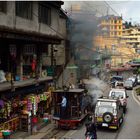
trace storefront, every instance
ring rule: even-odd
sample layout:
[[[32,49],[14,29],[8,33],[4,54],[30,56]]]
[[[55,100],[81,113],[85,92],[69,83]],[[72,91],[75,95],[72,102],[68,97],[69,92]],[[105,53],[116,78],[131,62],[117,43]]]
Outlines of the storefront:
[[[26,87],[16,89],[14,92],[6,91],[5,90],[2,94],[1,92],[0,105],[0,131],[7,130],[14,131],[19,130],[23,131],[27,131],[29,130],[31,126],[29,126],[30,122],[29,121],[33,115],[37,116],[40,121],[43,121],[43,117],[45,113],[50,114],[52,98],[51,92],[45,88],[45,83],[41,83],[38,85],[33,85]]]
[[[36,33],[26,32],[10,29],[0,29],[0,46],[1,44],[0,51],[0,83],[7,81],[15,80],[13,81],[26,80],[31,78],[42,77],[47,77],[47,73],[50,74],[50,71],[49,71],[52,67],[50,64],[44,67],[43,66],[43,53],[48,54],[49,46],[49,45],[53,48],[54,44],[55,45],[61,44],[61,38],[57,36],[52,36],[41,34]],[[52,54],[49,61],[53,61],[53,56]],[[5,34],[5,36],[2,35]]]

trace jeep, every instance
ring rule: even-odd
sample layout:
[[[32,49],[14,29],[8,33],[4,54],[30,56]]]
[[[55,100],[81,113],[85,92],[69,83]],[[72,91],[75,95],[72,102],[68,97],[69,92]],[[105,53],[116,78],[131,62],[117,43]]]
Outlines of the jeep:
[[[123,112],[123,108],[122,108],[120,100],[117,98],[102,97],[102,98],[97,99],[97,101],[95,109],[95,113],[94,117],[95,123],[97,126],[97,127],[99,126],[103,127],[107,127],[111,129],[117,129],[115,130],[119,129],[120,125],[123,123],[123,119],[124,115]]]

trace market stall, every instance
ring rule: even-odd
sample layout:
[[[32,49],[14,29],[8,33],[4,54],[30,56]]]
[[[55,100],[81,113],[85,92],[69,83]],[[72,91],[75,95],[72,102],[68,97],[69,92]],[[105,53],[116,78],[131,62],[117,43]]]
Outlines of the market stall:
[[[22,99],[19,97],[18,96],[11,100],[1,99],[0,100],[0,132],[6,130],[15,131],[19,129],[23,131],[29,131],[30,127],[31,129],[30,123],[31,125],[31,117],[35,115],[43,120],[44,113],[49,113],[48,110],[50,110],[51,104],[51,92],[41,92],[39,93],[29,94],[24,97],[22,97]]]

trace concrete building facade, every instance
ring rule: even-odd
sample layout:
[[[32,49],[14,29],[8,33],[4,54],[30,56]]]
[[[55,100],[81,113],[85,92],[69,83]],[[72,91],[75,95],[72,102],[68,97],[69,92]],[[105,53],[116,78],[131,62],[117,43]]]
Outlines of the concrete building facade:
[[[1,2],[0,3],[0,29],[2,38],[3,38],[9,42],[8,45],[8,49],[10,45],[11,46],[11,50],[15,52],[16,54],[20,47],[21,48],[20,52],[26,53],[24,58],[24,54],[23,53],[20,59],[28,59],[28,65],[30,65],[32,60],[33,55],[38,55],[36,54],[40,52],[36,49],[40,47],[45,48],[41,50],[39,58],[42,66],[50,65],[54,65],[54,63],[57,65],[61,65],[65,63],[65,52],[66,30],[66,18],[67,18],[64,12],[61,8],[62,3],[64,2],[36,2],[38,1],[32,2],[23,2],[13,1],[5,2],[7,1],[3,1]],[[22,70],[21,66],[17,66],[17,67],[21,67],[17,69],[17,73],[21,76],[24,70]],[[57,53],[53,53],[53,55],[51,51],[54,51],[54,48],[57,48]],[[57,61],[56,60],[56,64],[52,58],[53,56]],[[40,68],[40,76],[42,70]],[[9,71],[7,67],[6,72]],[[2,42],[5,44],[4,40]],[[24,65],[24,61],[23,64],[22,64],[18,64],[23,65]],[[2,53],[5,51],[1,51]],[[63,55],[59,55],[62,54],[63,52]],[[3,59],[5,58],[0,58]]]
[[[103,32],[105,36],[106,35],[110,37],[117,37],[122,36],[122,28],[123,30],[122,25],[122,17],[118,16],[110,15],[106,15],[108,16],[104,16],[100,18],[100,27],[102,31],[102,34]]]

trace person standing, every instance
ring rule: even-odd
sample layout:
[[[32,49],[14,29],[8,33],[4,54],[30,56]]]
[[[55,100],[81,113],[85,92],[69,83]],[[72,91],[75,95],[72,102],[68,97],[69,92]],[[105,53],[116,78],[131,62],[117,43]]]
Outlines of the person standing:
[[[61,118],[65,118],[66,116],[66,110],[67,104],[67,100],[65,96],[62,96],[61,109]]]

